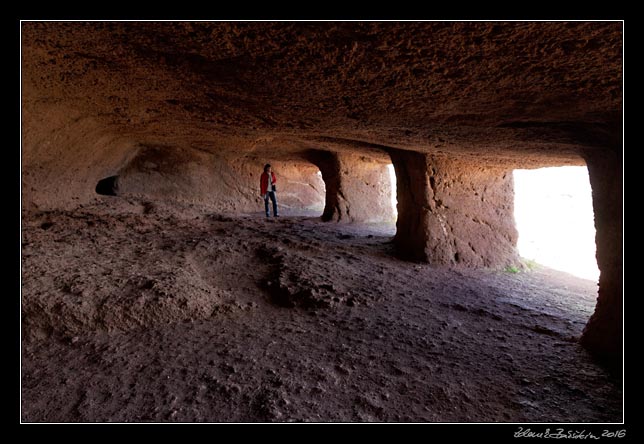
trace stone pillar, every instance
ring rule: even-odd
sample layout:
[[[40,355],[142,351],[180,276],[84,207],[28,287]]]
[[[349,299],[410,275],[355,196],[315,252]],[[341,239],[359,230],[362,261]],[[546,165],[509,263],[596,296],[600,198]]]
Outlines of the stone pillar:
[[[516,248],[518,236],[514,223],[513,208],[513,180],[511,170],[479,164],[476,160],[395,150],[391,150],[390,154],[395,168],[397,181],[398,214],[397,231],[394,242],[401,257],[442,265],[461,265],[473,267],[501,268],[520,263]]]
[[[325,151],[313,151],[306,157],[319,168],[325,183],[326,193],[325,208],[321,219],[325,221],[375,223],[393,221],[393,211],[391,207],[391,187],[387,165],[369,157],[356,154],[340,153]]]
[[[398,216],[396,226],[396,234],[394,241],[397,252],[400,256],[406,259],[422,261],[430,261],[431,253],[429,249],[430,244],[429,221],[429,214],[431,202],[428,169],[428,156],[417,152],[396,150],[391,150],[390,155],[395,169],[397,192],[397,206]]]
[[[622,239],[623,216],[622,187],[623,183],[621,154],[616,151],[607,151],[594,150],[583,154],[587,163],[592,190],[596,238],[596,255],[600,273],[598,297],[595,311],[585,328],[581,341],[586,348],[611,368],[620,371],[622,363],[623,335],[623,269],[622,256],[623,252]]]

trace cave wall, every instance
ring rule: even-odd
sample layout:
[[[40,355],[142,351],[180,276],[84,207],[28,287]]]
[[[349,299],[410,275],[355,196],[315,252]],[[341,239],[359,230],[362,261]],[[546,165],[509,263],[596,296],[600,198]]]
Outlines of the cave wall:
[[[584,153],[588,168],[592,190],[596,237],[596,256],[600,273],[598,297],[595,311],[585,328],[581,341],[585,347],[615,370],[621,368],[623,344],[623,240],[622,236],[623,218],[623,190],[622,158],[620,151],[592,150]]]
[[[91,116],[62,103],[32,103],[23,109],[21,163],[22,205],[27,210],[73,209],[97,200],[96,185],[103,179],[117,175],[118,195],[123,197],[130,196],[152,199],[166,199],[211,206],[214,210],[224,212],[246,212],[263,211],[263,202],[259,195],[259,178],[266,160],[248,156],[244,152],[220,151],[215,154],[204,150],[172,145],[152,144],[141,144]],[[278,176],[278,200],[283,209],[297,211],[301,210],[322,212],[324,205],[324,183],[316,166],[306,161],[271,161]]]
[[[180,201],[210,206],[221,212],[252,212],[263,211],[263,201],[260,195],[260,187],[259,183],[264,164],[259,159],[221,155],[192,149],[184,149],[176,147],[150,146],[141,148],[138,154],[122,171],[119,177],[119,194],[158,199]],[[324,196],[324,184],[315,166],[304,162],[285,162],[277,161],[271,163],[277,177],[278,201],[280,208],[295,211],[301,210],[322,211]]]
[[[309,154],[310,160],[319,167],[326,186],[326,198],[324,211],[322,216],[323,220],[344,223],[372,223],[391,222],[395,219],[391,203],[391,182],[387,165],[381,161],[362,154],[352,153],[324,151],[317,151]]]
[[[56,208],[71,209],[90,202],[96,197],[95,188],[99,179],[117,174],[120,169],[127,164],[136,153],[136,148],[131,139],[124,137],[112,128],[101,124],[94,118],[63,104],[42,103],[37,106],[23,106],[21,161],[22,203],[24,209],[48,210]]]
[[[473,267],[501,268],[520,263],[516,248],[518,237],[514,222],[513,181],[511,170],[480,163],[476,157],[459,158],[453,156],[425,154],[396,150],[390,151],[397,178],[398,219],[396,236],[394,242],[400,256],[439,265],[461,265]]]
[[[132,161],[119,173],[119,196],[134,196],[159,200],[169,200],[208,205],[223,212],[242,211],[251,208],[257,194],[250,185],[249,180],[242,179],[223,158],[201,151],[170,146],[143,146]]]

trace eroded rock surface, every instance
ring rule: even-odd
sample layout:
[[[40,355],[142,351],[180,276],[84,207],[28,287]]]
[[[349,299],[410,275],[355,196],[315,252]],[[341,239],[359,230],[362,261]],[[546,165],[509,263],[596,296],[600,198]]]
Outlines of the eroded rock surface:
[[[398,213],[396,244],[401,255],[412,259],[425,261],[438,265],[464,265],[474,267],[501,268],[516,265],[520,261],[516,251],[517,233],[514,223],[513,184],[511,171],[479,162],[477,158],[469,159],[465,158],[457,159],[445,155],[439,156],[403,151],[391,151],[398,180]]]
[[[205,253],[197,248],[209,233],[180,224],[171,236],[180,236],[184,227],[198,239],[193,249],[171,250],[187,239],[165,238],[163,216],[195,205],[224,218],[263,210],[258,181],[264,163],[272,163],[278,175],[278,199],[286,210],[321,213],[327,221],[360,223],[383,222],[390,218],[386,164],[393,161],[397,172],[399,212],[394,247],[399,256],[441,265],[499,269],[515,262],[516,233],[512,221],[511,169],[588,163],[593,191],[597,238],[597,254],[601,275],[597,310],[587,327],[582,343],[613,365],[620,360],[623,296],[621,250],[622,230],[621,203],[622,24],[618,22],[453,23],[263,22],[22,22],[22,200],[26,230],[23,251],[28,268],[23,289],[23,319],[28,340],[99,330],[119,331],[188,319],[205,319],[224,307],[234,311],[227,288],[237,276],[228,266],[267,267],[260,283],[281,305],[328,307],[368,303],[369,297],[348,297],[350,276],[339,258],[328,277],[317,274],[314,251],[261,254],[243,238],[234,248],[206,240]],[[141,236],[132,248],[103,239],[104,256],[87,261],[85,250],[94,247],[94,238],[84,230],[93,226]],[[253,417],[283,418],[283,393],[272,389],[251,396]],[[383,400],[366,390],[352,399],[360,410],[342,418],[393,418],[383,414]],[[91,410],[96,400],[88,398],[77,403],[82,418],[105,417]],[[455,387],[427,396],[453,401],[460,389]],[[120,214],[116,208],[129,203],[146,218]],[[212,381],[205,385],[235,396],[236,388]],[[133,273],[153,261],[160,262],[154,273]],[[40,253],[49,246],[59,254],[54,263]],[[424,416],[416,411],[412,418],[461,418],[442,414]],[[103,264],[118,256],[120,270]],[[88,270],[91,274],[68,275],[67,269]],[[88,216],[89,208],[99,207],[100,217]],[[169,252],[180,254],[178,264],[168,260]],[[531,409],[536,401],[522,400],[521,408]],[[527,414],[526,418],[555,420],[549,416]],[[490,419],[484,412],[462,416]],[[325,237],[316,248],[326,255]],[[271,231],[247,231],[270,238]],[[341,362],[339,373],[352,372]],[[298,266],[310,272],[292,273]],[[540,335],[552,328],[532,330]],[[184,417],[175,410],[170,419]]]
[[[278,422],[282,421],[431,422],[618,422],[623,419],[621,387],[577,341],[594,307],[596,284],[547,269],[515,274],[492,270],[456,269],[411,263],[393,257],[392,230],[379,226],[322,223],[318,218],[288,217],[267,220],[261,215],[238,217],[214,214],[194,206],[104,197],[104,202],[81,211],[34,213],[25,229],[23,264],[22,420],[30,422]]]
[[[481,159],[514,166],[580,164],[579,145],[602,145],[601,135],[621,122],[621,23],[547,23],[284,23],[26,22],[22,24],[23,186],[25,204],[44,208],[73,207],[91,200],[98,179],[119,174],[141,146],[168,149],[180,156],[195,150],[230,159],[245,153],[258,154],[259,163],[296,158],[305,149],[357,152],[380,146],[433,153],[474,153]]]

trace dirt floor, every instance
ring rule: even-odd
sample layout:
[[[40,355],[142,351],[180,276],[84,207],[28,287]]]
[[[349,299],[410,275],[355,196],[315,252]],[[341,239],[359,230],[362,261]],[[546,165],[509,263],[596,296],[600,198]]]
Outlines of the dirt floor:
[[[328,422],[622,422],[622,383],[613,379],[576,343],[595,305],[597,284],[541,267],[525,272],[438,268],[399,260],[392,255],[393,227],[322,224],[317,217],[295,216],[265,219],[262,213],[236,216],[218,215],[196,207],[106,197],[73,212],[23,212],[22,263],[22,420],[26,422]]]

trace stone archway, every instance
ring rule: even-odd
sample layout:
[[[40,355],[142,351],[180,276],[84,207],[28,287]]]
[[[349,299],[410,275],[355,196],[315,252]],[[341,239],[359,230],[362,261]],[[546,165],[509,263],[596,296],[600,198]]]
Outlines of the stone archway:
[[[326,185],[326,200],[322,220],[346,223],[356,222],[367,223],[377,223],[390,222],[393,216],[390,200],[392,191],[386,162],[382,159],[360,154],[318,150],[312,150],[307,153],[307,158],[319,168]]]

